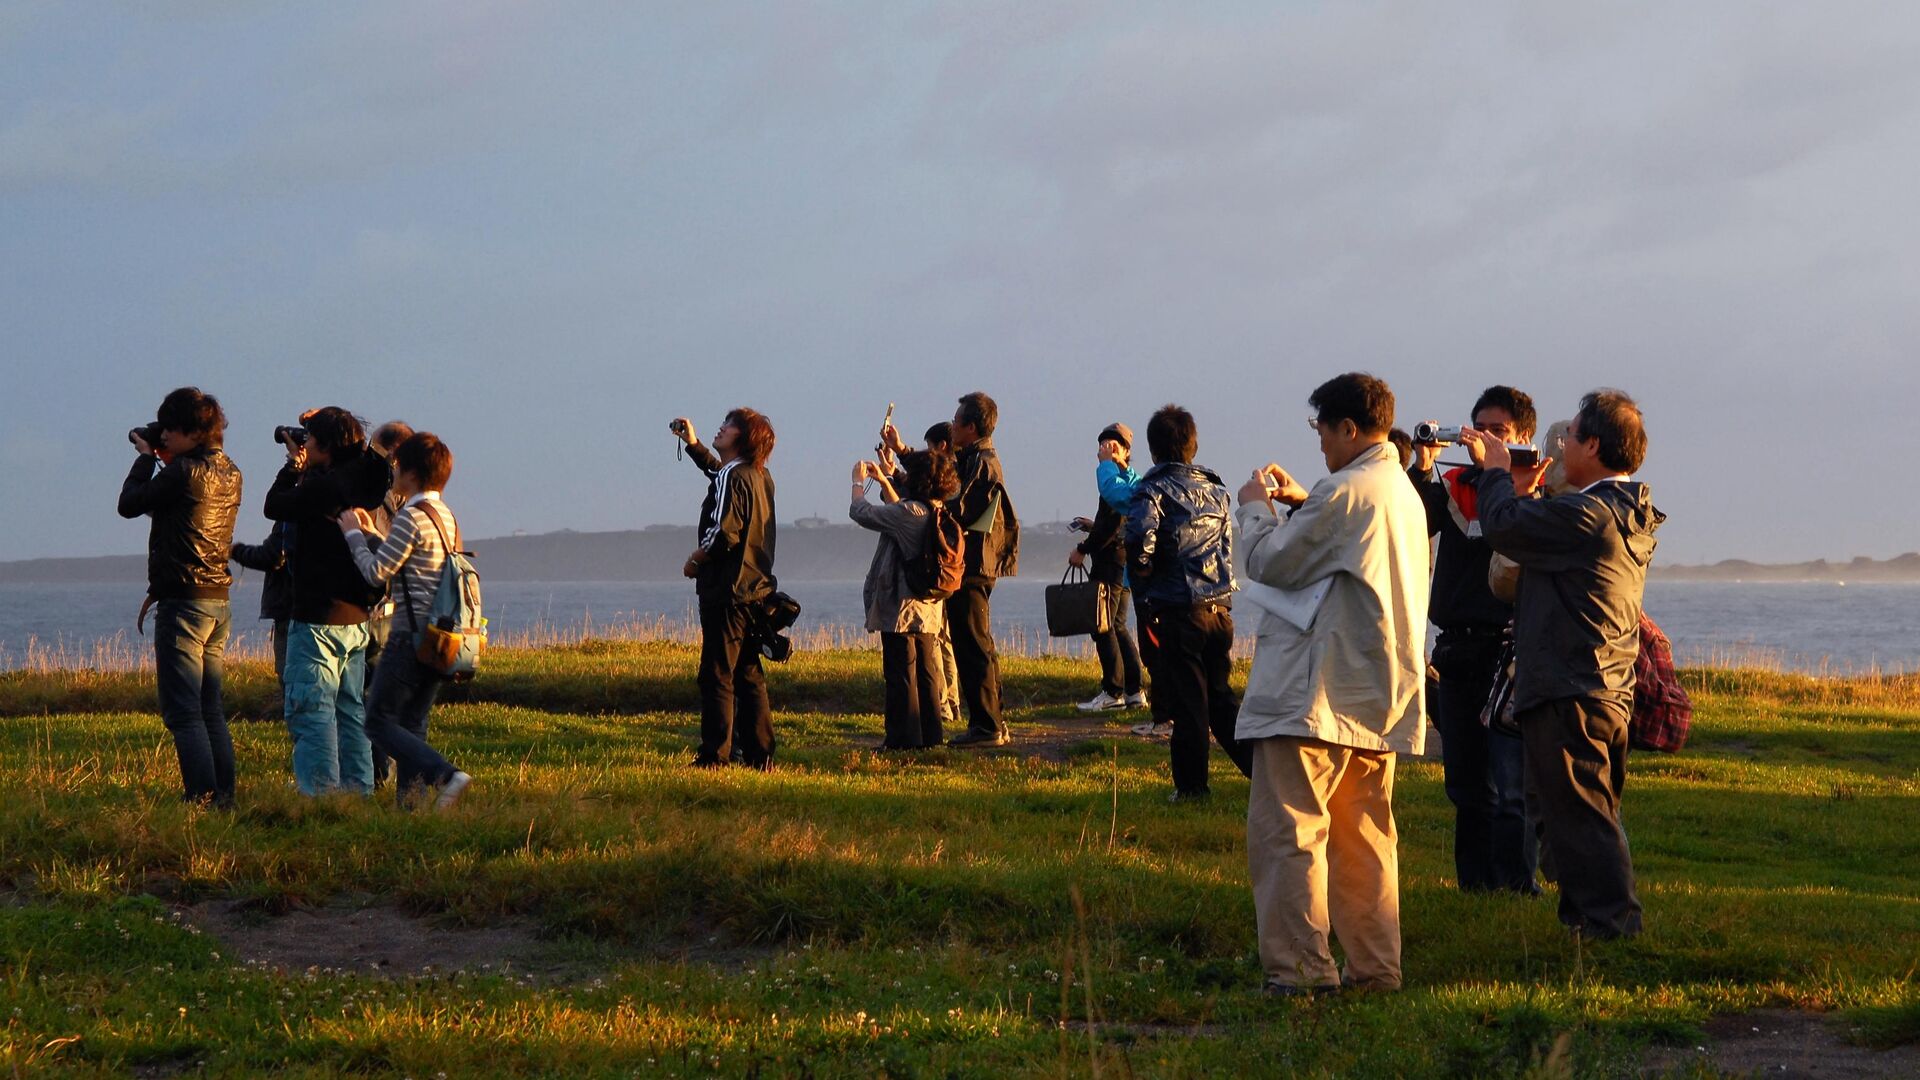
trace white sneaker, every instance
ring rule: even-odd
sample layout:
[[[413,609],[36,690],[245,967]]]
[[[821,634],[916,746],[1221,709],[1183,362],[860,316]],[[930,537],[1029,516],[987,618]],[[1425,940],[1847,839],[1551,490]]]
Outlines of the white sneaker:
[[[1149,700],[1144,690],[1125,696],[1125,707],[1131,709],[1145,708],[1149,707]]]
[[[1112,696],[1103,690],[1093,698],[1085,702],[1077,703],[1077,707],[1080,711],[1090,713],[1113,709],[1120,709],[1124,707],[1124,699]]]
[[[443,811],[451,808],[460,797],[472,779],[469,774],[457,770],[439,792],[434,804],[435,811]]]
[[[1171,736],[1172,724],[1168,722],[1156,723],[1150,721],[1135,725],[1130,730],[1134,735],[1145,738],[1162,738]]]

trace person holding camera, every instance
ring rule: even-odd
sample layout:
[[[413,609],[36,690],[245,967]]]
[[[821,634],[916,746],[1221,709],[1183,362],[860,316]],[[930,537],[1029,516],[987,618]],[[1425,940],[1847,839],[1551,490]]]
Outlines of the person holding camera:
[[[991,625],[991,593],[998,577],[1017,575],[1019,528],[992,436],[997,424],[997,403],[986,393],[975,391],[961,397],[949,427],[961,489],[950,505],[965,528],[965,578],[961,589],[947,599],[945,613],[954,648],[962,694],[969,717],[969,728],[948,740],[955,747],[1005,746],[1010,740],[1002,713],[997,652]],[[882,429],[883,444],[897,455],[908,451],[890,421]]]
[[[1072,527],[1088,535],[1069,552],[1068,560],[1071,567],[1088,569],[1089,579],[1104,584],[1109,604],[1109,631],[1092,635],[1102,672],[1100,691],[1091,700],[1076,704],[1080,711],[1089,712],[1145,706],[1147,697],[1142,689],[1141,653],[1127,627],[1130,594],[1125,569],[1125,551],[1121,536],[1128,505],[1116,506],[1102,497],[1094,518],[1075,518]],[[1115,422],[1101,431],[1096,442],[1102,471],[1110,461],[1118,471],[1126,469],[1133,434],[1126,424]]]
[[[1168,800],[1175,803],[1207,798],[1210,793],[1208,751],[1209,730],[1243,775],[1251,769],[1247,747],[1233,736],[1239,703],[1230,686],[1233,627],[1231,604],[1234,588],[1231,502],[1219,475],[1192,463],[1197,450],[1197,426],[1190,412],[1170,403],[1153,414],[1146,431],[1154,466],[1135,487],[1124,533],[1130,577],[1144,599],[1148,613],[1147,631],[1158,643],[1152,673],[1155,695],[1173,724],[1169,752],[1174,791]]]
[[[850,516],[857,525],[881,533],[863,588],[866,628],[881,635],[885,689],[885,737],[881,748],[891,750],[928,748],[940,746],[944,737],[939,705],[945,695],[937,635],[945,620],[943,600],[917,597],[909,581],[908,566],[923,555],[937,513],[958,490],[959,482],[950,454],[932,451],[911,451],[898,459],[904,491],[899,492],[878,462],[860,461],[853,468]],[[866,481],[877,481],[882,502],[878,506],[866,500]]]
[[[1263,614],[1236,734],[1251,749],[1252,775],[1246,834],[1260,954],[1270,994],[1288,996],[1331,990],[1342,984],[1377,990],[1397,990],[1402,983],[1397,846],[1392,800],[1397,754],[1423,752],[1429,546],[1424,509],[1388,439],[1395,403],[1387,383],[1364,373],[1347,373],[1321,384],[1308,398],[1328,474],[1309,492],[1277,464],[1264,467],[1240,490],[1237,516],[1248,578],[1285,592],[1285,610]],[[1348,963],[1343,977],[1329,951],[1329,935],[1337,933]],[[1275,503],[1291,508],[1282,519]]]
[[[1475,430],[1461,431],[1461,440],[1483,472],[1476,485],[1480,522],[1492,550],[1520,565],[1514,612],[1514,714],[1522,736],[1530,788],[1537,797],[1543,833],[1560,881],[1559,917],[1574,933],[1593,940],[1634,936],[1642,929],[1642,910],[1636,894],[1628,845],[1620,820],[1645,578],[1665,515],[1653,506],[1649,487],[1631,478],[1644,461],[1647,443],[1641,411],[1633,399],[1617,390],[1603,389],[1586,394],[1557,452],[1571,493],[1543,499],[1530,497],[1554,459],[1515,467],[1503,440]]]
[[[1429,533],[1438,537],[1428,615],[1439,632],[1430,660],[1440,679],[1434,716],[1440,731],[1445,792],[1455,808],[1454,857],[1458,887],[1464,891],[1504,891],[1536,895],[1537,846],[1526,814],[1524,750],[1519,739],[1481,724],[1480,716],[1493,686],[1513,612],[1511,604],[1498,598],[1488,584],[1492,552],[1479,521],[1477,487],[1484,470],[1475,464],[1438,474],[1433,465],[1444,443],[1428,442],[1414,444],[1410,475],[1423,500]],[[1532,442],[1538,418],[1530,396],[1508,385],[1485,388],[1471,408],[1471,427],[1505,444]]]
[[[275,437],[286,446],[287,460],[266,496],[265,513],[270,520],[292,523],[298,538],[291,561],[294,591],[284,676],[286,721],[293,743],[295,783],[303,794],[314,797],[338,789],[367,795],[373,788],[372,748],[365,731],[365,666],[369,635],[367,622],[386,589],[368,586],[335,520],[343,510],[380,507],[390,487],[391,474],[387,459],[368,450],[362,422],[345,409],[333,405],[304,414],[300,428],[281,428]]]
[[[760,610],[778,587],[773,571],[776,536],[774,482],[765,464],[775,445],[775,430],[763,414],[743,406],[727,413],[710,449],[701,444],[689,419],[673,419],[668,427],[686,446],[688,456],[709,480],[698,527],[699,542],[682,567],[683,575],[695,580],[702,637],[698,682],[702,699],[702,732],[694,763],[698,768],[729,765],[737,741],[743,763],[762,771],[771,767],[775,743],[759,643],[754,633]]]
[[[418,659],[417,646],[438,593],[449,552],[459,550],[460,527],[440,496],[454,466],[451,450],[432,433],[413,433],[393,449],[394,479],[392,489],[402,500],[384,533],[369,511],[355,508],[342,511],[336,519],[363,580],[398,593],[394,618],[366,700],[366,729],[370,742],[396,762],[396,795],[403,802],[427,785],[439,788],[435,809],[448,809],[460,796],[472,778],[456,768],[427,742],[428,716],[442,682],[440,674]]]
[[[150,517],[148,572],[149,596],[157,607],[154,628],[157,686],[162,722],[172,736],[187,802],[230,809],[236,796],[235,759],[222,699],[224,654],[231,626],[229,554],[242,491],[242,474],[222,449],[226,419],[217,400],[194,387],[182,387],[164,397],[153,423],[128,435],[138,455],[120,491],[117,510],[123,518]],[[161,451],[169,460],[156,470]]]

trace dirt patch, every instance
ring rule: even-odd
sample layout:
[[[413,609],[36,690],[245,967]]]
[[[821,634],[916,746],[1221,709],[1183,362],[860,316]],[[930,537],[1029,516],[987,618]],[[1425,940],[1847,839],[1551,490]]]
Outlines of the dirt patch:
[[[1704,1026],[1708,1040],[1701,1046],[1662,1049],[1649,1055],[1641,1070],[1642,1077],[1658,1077],[1679,1072],[1699,1062],[1718,1073],[1736,1076],[1780,1077],[1789,1080],[1872,1080],[1920,1076],[1920,1046],[1903,1046],[1881,1052],[1847,1042],[1844,1024],[1828,1015],[1782,1009],[1768,1009],[1711,1018]]]
[[[319,907],[298,907],[281,914],[270,914],[247,902],[210,901],[181,909],[186,920],[221,944],[223,954],[242,963],[287,972],[318,971],[402,977],[453,972],[559,974],[562,968],[528,924],[516,922],[480,928],[450,928],[408,915],[390,906],[359,906],[341,902]]]

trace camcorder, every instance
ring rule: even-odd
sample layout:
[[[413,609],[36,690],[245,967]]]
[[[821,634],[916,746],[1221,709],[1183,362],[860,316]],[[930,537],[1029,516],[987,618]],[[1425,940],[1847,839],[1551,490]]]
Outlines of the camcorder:
[[[1412,434],[1414,445],[1431,446],[1450,446],[1459,443],[1462,427],[1442,425],[1434,421],[1421,421],[1415,425]],[[1530,444],[1507,444],[1512,464],[1516,467],[1526,468],[1538,464],[1540,457],[1538,447]]]
[[[309,434],[305,428],[300,426],[277,426],[274,430],[273,437],[276,444],[294,447],[304,447],[308,440]]]
[[[143,442],[151,449],[157,450],[161,444],[161,438],[162,426],[157,420],[142,426],[134,427],[129,430],[128,437],[130,443]]]

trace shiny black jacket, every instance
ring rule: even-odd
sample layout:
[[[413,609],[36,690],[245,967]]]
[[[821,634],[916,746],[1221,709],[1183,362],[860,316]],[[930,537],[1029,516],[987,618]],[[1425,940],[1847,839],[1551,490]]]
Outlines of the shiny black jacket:
[[[1522,571],[1515,605],[1514,634],[1516,642],[1514,704],[1517,711],[1564,698],[1588,698],[1631,710],[1645,575],[1656,545],[1654,534],[1666,517],[1652,505],[1648,486],[1632,481],[1604,482],[1585,492],[1544,499],[1518,499],[1507,470],[1487,470],[1478,481],[1479,519],[1492,549],[1520,564]]]
[[[204,448],[179,456],[155,473],[156,456],[143,454],[134,463],[119,495],[118,512],[124,519],[150,515],[148,582],[150,595],[157,599],[225,599],[232,582],[228,556],[242,491],[242,476],[236,465],[219,448]]]
[[[1193,464],[1170,462],[1155,465],[1136,485],[1124,532],[1133,590],[1151,609],[1227,600],[1233,590],[1231,502],[1219,475]]]

